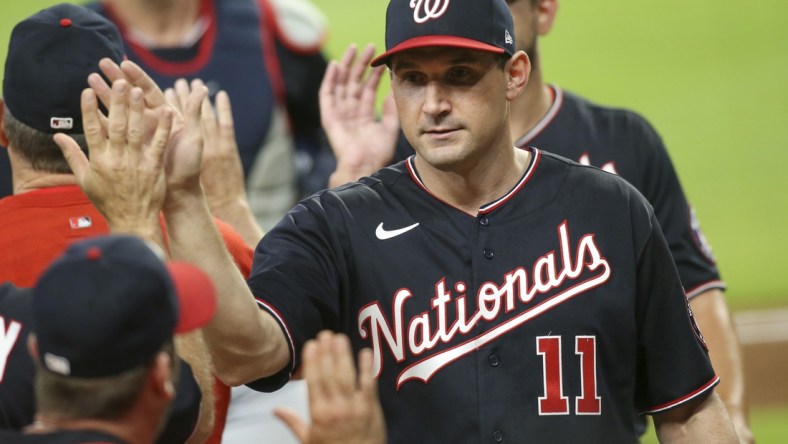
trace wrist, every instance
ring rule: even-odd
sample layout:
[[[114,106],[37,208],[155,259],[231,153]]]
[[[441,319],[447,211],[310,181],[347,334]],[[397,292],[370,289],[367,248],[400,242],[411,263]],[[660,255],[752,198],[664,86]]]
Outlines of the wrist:
[[[143,221],[137,220],[108,220],[110,231],[114,234],[123,234],[136,236],[154,243],[162,247],[164,246],[162,229],[158,215]]]
[[[167,190],[162,208],[165,215],[170,212],[186,208],[193,208],[199,205],[208,205],[205,203],[206,197],[199,181],[188,186],[172,186],[168,184]]]

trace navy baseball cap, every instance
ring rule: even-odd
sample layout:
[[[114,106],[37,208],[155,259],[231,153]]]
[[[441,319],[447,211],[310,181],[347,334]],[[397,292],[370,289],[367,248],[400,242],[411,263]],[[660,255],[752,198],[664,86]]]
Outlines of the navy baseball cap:
[[[15,26],[12,32],[7,55],[3,85],[3,96],[7,107],[17,120],[37,130],[52,134],[57,132],[83,133],[80,102],[81,93],[87,86],[88,74],[99,71],[98,62],[106,56],[119,64],[125,57],[121,35],[115,25],[97,13],[84,7],[66,3],[62,3],[43,10],[22,21]]]
[[[515,51],[514,29],[512,16],[505,0],[391,0],[387,8],[386,25],[386,52],[372,60],[371,65],[376,66],[388,64],[391,56],[402,51],[421,47],[442,46],[466,48],[504,54],[513,55]]]
[[[175,333],[184,333],[208,324],[216,308],[216,298],[212,281],[200,269],[186,263],[166,262],[144,241],[134,236],[102,236],[72,244],[63,255],[49,266],[33,289],[33,327],[38,341],[39,361],[42,367],[51,372],[72,377],[89,378],[111,376],[147,363]]]

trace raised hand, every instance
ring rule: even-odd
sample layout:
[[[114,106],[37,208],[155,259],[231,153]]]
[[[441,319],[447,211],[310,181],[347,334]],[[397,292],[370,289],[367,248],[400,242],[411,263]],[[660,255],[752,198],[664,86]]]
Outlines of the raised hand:
[[[377,384],[372,368],[373,357],[370,349],[364,349],[359,353],[358,376],[354,364],[349,339],[344,335],[323,330],[316,339],[306,343],[303,350],[303,373],[308,385],[308,390],[311,424],[307,424],[294,412],[285,408],[276,409],[275,413],[295,434],[300,441],[305,444],[382,444],[386,442],[385,422],[378,397]]]
[[[319,93],[322,126],[325,130],[337,161],[337,169],[330,179],[329,186],[336,186],[369,174],[389,163],[393,157],[399,130],[399,122],[393,98],[389,96],[384,103],[382,119],[378,120],[375,111],[375,98],[385,66],[374,68],[365,76],[368,66],[374,55],[375,49],[373,45],[368,45],[356,60],[357,49],[355,45],[350,45],[339,62],[331,61],[326,71]]]
[[[263,232],[250,209],[246,193],[244,175],[236,140],[230,99],[226,92],[220,91],[216,97],[216,108],[215,113],[208,97],[204,98],[201,104],[201,120],[203,140],[202,170],[200,180],[208,205],[212,215],[231,225],[243,238],[247,245],[254,249],[263,236]],[[179,79],[172,88],[168,88],[164,93],[167,101],[179,108],[186,109],[190,92],[204,86],[203,82],[197,78],[190,83],[183,79]]]
[[[162,109],[155,113],[155,121],[145,120],[144,94],[141,88],[131,86],[127,81],[121,79],[114,82],[111,88],[103,92],[108,108],[108,116],[103,116],[98,107],[97,95],[91,88],[83,91],[81,98],[84,131],[90,154],[90,160],[72,138],[64,134],[56,134],[54,139],[61,149],[76,178],[77,183],[105,217],[115,232],[128,232],[143,235],[139,229],[159,231],[158,216],[165,197],[166,188],[163,168],[164,154],[171,133],[173,117],[172,110]],[[147,132],[153,134],[149,139],[144,136]]]

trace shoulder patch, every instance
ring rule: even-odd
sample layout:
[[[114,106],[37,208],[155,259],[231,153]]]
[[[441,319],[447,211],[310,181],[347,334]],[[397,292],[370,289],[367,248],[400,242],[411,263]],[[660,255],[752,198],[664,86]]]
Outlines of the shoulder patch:
[[[696,322],[692,309],[690,308],[689,301],[687,301],[687,311],[690,322],[694,332],[699,342],[705,350],[708,353],[708,347],[700,329]]]
[[[327,36],[327,20],[324,14],[312,4],[304,0],[261,0],[269,2],[273,13],[276,24],[277,38],[290,49],[299,53],[314,53],[319,51],[323,45]]]
[[[716,260],[713,254],[711,247],[702,230],[701,229],[699,220],[694,209],[690,206],[689,210],[690,220],[690,225],[694,242],[696,246],[710,264],[715,264]]]

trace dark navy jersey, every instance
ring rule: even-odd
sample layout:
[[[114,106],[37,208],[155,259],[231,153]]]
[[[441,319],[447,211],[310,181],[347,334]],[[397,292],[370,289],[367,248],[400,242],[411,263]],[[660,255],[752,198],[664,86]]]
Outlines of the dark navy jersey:
[[[371,346],[391,443],[427,442],[431,443],[524,442],[635,442],[637,434],[631,416],[633,408],[644,413],[660,412],[709,391],[717,382],[702,341],[698,336],[673,262],[651,206],[630,184],[615,175],[531,148],[532,162],[520,181],[509,193],[482,207],[473,217],[437,199],[422,184],[411,158],[357,182],[304,199],[262,240],[257,249],[249,284],[260,305],[279,321],[292,349],[292,365],[281,373],[249,384],[257,390],[276,390],[299,365],[302,345],[324,328],[348,333],[355,350]]]
[[[27,349],[27,337],[31,328],[30,324],[32,317],[31,290],[18,288],[9,283],[0,285],[0,429],[20,429],[28,425],[32,422],[35,409],[35,402],[33,394],[34,366]]]
[[[550,86],[555,98],[547,114],[531,131],[519,138],[515,144],[520,148],[531,145],[588,165],[593,165],[621,176],[638,189],[652,205],[672,253],[687,295],[691,298],[711,288],[724,289],[725,285],[721,280],[710,248],[702,232],[698,221],[686,198],[666,149],[659,135],[645,119],[634,112],[597,105],[557,87]]]
[[[30,289],[20,289],[10,284],[1,284],[0,289],[0,429],[20,430],[33,422],[35,413],[34,381],[35,377],[35,367],[27,348],[27,338],[32,328],[32,295]],[[201,397],[200,390],[188,364],[181,361],[180,377],[168,420],[159,438],[160,443],[174,443],[185,442],[191,435],[198,420]],[[76,440],[66,441],[19,441],[22,442],[84,442]],[[8,442],[0,439],[0,443]]]
[[[5,430],[0,430],[0,443],[9,444],[125,444],[125,441],[109,434],[93,431],[66,430],[39,434],[22,434],[21,432]]]

